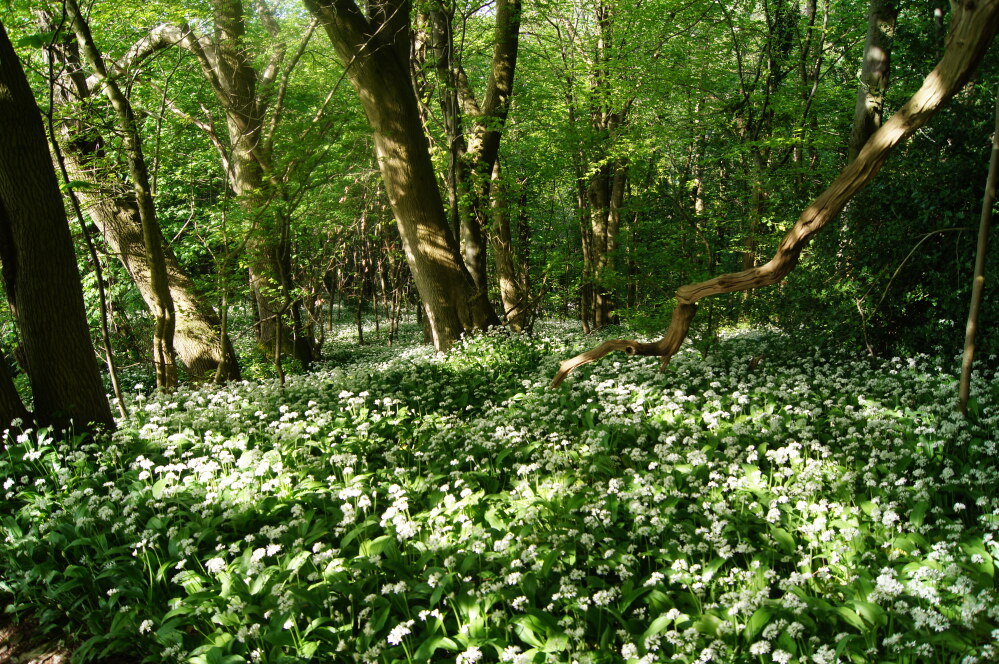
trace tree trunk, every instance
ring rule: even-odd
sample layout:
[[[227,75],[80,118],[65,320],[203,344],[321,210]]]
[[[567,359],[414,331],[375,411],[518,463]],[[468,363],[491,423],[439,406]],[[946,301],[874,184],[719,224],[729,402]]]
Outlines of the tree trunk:
[[[526,287],[526,280],[521,272],[523,267],[518,261],[513,247],[509,209],[505,188],[502,184],[500,164],[498,160],[494,166],[490,190],[492,219],[493,223],[492,241],[503,309],[503,317],[512,331],[519,333],[526,329],[529,317],[528,294]]]
[[[999,28],[999,0],[966,0],[962,3],[955,2],[952,23],[943,57],[912,98],[868,140],[855,161],[848,165],[832,183],[801,215],[780,244],[774,257],[764,265],[740,272],[722,275],[704,282],[682,286],[676,291],[677,304],[668,330],[661,340],[650,343],[627,340],[612,340],[561,363],[551,386],[556,387],[577,367],[600,359],[618,349],[629,355],[660,356],[664,369],[686,337],[699,300],[708,296],[757,288],[777,283],[795,268],[802,251],[815,234],[838,215],[849,201],[875,177],[893,149],[926,123],[966,82],[977,67]]]
[[[374,136],[375,149],[383,179],[417,288],[424,303],[433,342],[437,350],[446,350],[465,332],[486,328],[495,315],[483,293],[477,293],[459,254],[458,244],[449,229],[422,125],[409,71],[409,9],[406,3],[369,4],[370,17],[363,15],[353,0],[306,0],[306,5],[322,24],[359,97]]]
[[[200,45],[213,72],[205,72],[224,110],[229,138],[229,169],[230,185],[237,197],[241,208],[253,225],[247,245],[250,283],[260,317],[258,344],[272,354],[277,343],[281,342],[283,352],[295,353],[295,336],[282,329],[285,325],[283,315],[289,307],[291,266],[287,224],[289,220],[283,214],[267,211],[266,180],[271,168],[271,158],[264,139],[264,106],[258,88],[258,75],[251,63],[244,40],[245,28],[242,0],[211,0],[215,30],[214,40],[203,40]],[[311,357],[300,357],[306,366],[311,362]]]
[[[155,307],[149,264],[143,240],[141,219],[134,193],[109,191],[110,173],[103,177],[98,171],[98,164],[104,157],[105,140],[99,135],[97,127],[83,124],[82,120],[63,119],[58,131],[58,139],[70,179],[88,183],[90,187],[77,189],[77,193],[90,217],[127,270],[151,312]],[[197,294],[193,281],[183,270],[156,226],[157,242],[163,247],[168,286],[175,312],[174,348],[190,377],[196,380],[212,380],[222,365],[221,378],[227,380],[240,379],[239,366],[227,335],[221,335],[219,317],[209,304]],[[93,93],[80,69],[80,58],[75,42],[60,43],[55,42],[47,54],[63,72],[54,83],[57,107],[78,104]],[[40,28],[45,31],[54,29],[51,18],[43,16]]]
[[[164,258],[169,288],[175,311],[174,347],[189,376],[196,381],[214,380],[221,367],[220,380],[239,380],[240,370],[237,358],[227,335],[223,337],[220,332],[221,322],[214,308],[200,297],[192,280],[180,265],[170,248],[166,247]],[[151,307],[152,293],[149,264],[142,240],[140,223],[134,201],[127,196],[119,198],[82,191],[80,194],[88,214],[101,231],[114,254],[120,259],[146,303]],[[88,181],[93,178],[81,178],[82,171],[72,171],[73,177]]]
[[[91,342],[73,246],[40,115],[18,59],[0,23],[0,124],[4,129],[0,133],[0,256],[8,300],[20,331],[34,403],[34,415],[40,424],[88,431],[92,425],[113,429],[114,422],[99,372],[97,360]]]
[[[971,374],[975,350],[975,339],[977,331],[979,314],[984,293],[985,265],[992,219],[992,212],[999,180],[999,99],[997,99],[994,130],[990,163],[981,213],[971,300],[966,328],[965,343],[962,359],[962,367],[959,385],[958,409],[962,414],[967,415],[967,408],[970,395]]]
[[[593,9],[595,13],[596,31],[593,51],[587,58],[590,67],[589,122],[593,145],[582,145],[574,163],[577,176],[577,204],[584,206],[582,235],[583,249],[583,318],[590,318],[597,329],[616,322],[614,290],[614,258],[627,179],[627,158],[612,156],[613,146],[620,128],[626,126],[633,99],[625,99],[619,106],[614,103],[615,94],[611,69],[623,44],[615,35],[615,6],[611,3],[600,0]],[[576,124],[576,112],[570,86],[569,101],[570,127]],[[566,81],[571,87],[573,78],[570,73]],[[568,64],[569,58],[563,53],[563,60]]]
[[[889,82],[891,51],[898,10],[898,0],[871,0],[868,27],[864,50],[864,57],[854,116],[853,125],[848,147],[848,162],[855,160],[863,146],[881,125],[883,116],[885,95]]]
[[[197,36],[188,25],[162,24],[152,31],[140,52],[147,53],[158,48],[176,45],[189,51],[197,58],[203,74],[224,111],[229,143],[225,146],[208,123],[187,118],[209,133],[217,149],[232,190],[249,221],[250,229],[247,244],[250,284],[259,317],[258,344],[269,355],[277,340],[281,338],[284,351],[294,353],[305,367],[312,361],[312,342],[301,338],[302,329],[278,335],[277,326],[283,325],[283,315],[291,310],[293,320],[300,320],[300,302],[292,296],[289,219],[287,212],[270,210],[269,206],[277,206],[278,192],[274,190],[271,155],[274,121],[265,127],[264,122],[270,102],[267,90],[281,70],[285,52],[285,45],[278,42],[262,72],[255,71],[244,39],[245,27],[242,0],[211,0],[215,33],[213,37]],[[278,27],[273,17],[265,9],[261,14],[263,25],[272,38],[278,38]]]
[[[478,293],[485,299],[488,289],[487,275],[486,232],[492,200],[489,193],[501,137],[510,106],[519,45],[521,0],[498,0],[495,11],[494,50],[484,97],[481,105],[471,88],[465,69],[454,59],[453,14],[440,11],[432,12],[434,52],[443,89],[442,105],[452,161],[456,161],[450,185],[450,197],[457,201],[463,258]],[[464,136],[464,119],[469,125],[469,135]],[[459,116],[459,101],[465,117]]]
[[[11,376],[7,368],[5,358],[0,357],[0,424],[4,428],[10,427],[19,428],[17,424],[18,420],[22,425],[28,425],[30,421],[30,414],[25,407],[22,401]]]
[[[590,266],[588,271],[592,281],[592,305],[595,325],[598,329],[616,323],[618,319],[615,313],[616,303],[613,291],[615,276],[614,264],[620,224],[621,211],[627,182],[627,171],[624,161],[615,159],[614,163],[602,165],[591,178],[587,191],[590,225],[589,233],[590,241],[589,253]]]
[[[177,387],[174,343],[175,317],[174,305],[169,288],[163,245],[137,123],[131,104],[114,79],[109,77],[102,54],[96,48],[88,25],[75,0],[67,0],[65,5],[67,16],[84,58],[93,70],[101,88],[115,110],[117,130],[121,136],[136,201],[142,240],[148,267],[149,298],[147,303],[152,311],[154,320],[153,355],[157,386],[160,390],[169,391]]]

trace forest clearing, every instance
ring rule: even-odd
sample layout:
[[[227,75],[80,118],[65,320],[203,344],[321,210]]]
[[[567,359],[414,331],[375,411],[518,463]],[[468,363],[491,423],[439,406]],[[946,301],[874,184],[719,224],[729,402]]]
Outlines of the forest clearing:
[[[997,442],[999,346],[988,243],[999,175],[999,0],[530,0],[5,0],[0,14],[0,664],[213,664],[317,662],[582,664],[729,663],[973,664],[999,661]]]

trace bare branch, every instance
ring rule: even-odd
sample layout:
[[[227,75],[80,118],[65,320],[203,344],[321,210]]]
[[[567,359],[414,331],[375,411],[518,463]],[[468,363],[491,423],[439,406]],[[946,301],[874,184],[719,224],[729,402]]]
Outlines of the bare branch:
[[[764,265],[740,272],[721,275],[707,281],[681,286],[676,293],[677,303],[667,335],[654,344],[615,339],[563,362],[551,386],[557,387],[571,371],[584,364],[598,360],[617,349],[635,355],[659,355],[665,368],[685,339],[699,300],[708,296],[753,289],[777,283],[796,267],[802,251],[815,234],[836,217],[847,203],[875,177],[893,149],[926,123],[965,83],[977,67],[999,28],[999,0],[986,0],[978,2],[955,3],[954,18],[944,54],[936,67],[926,78],[914,96],[868,140],[855,161],[848,165],[832,183],[801,215],[780,244],[774,257]]]

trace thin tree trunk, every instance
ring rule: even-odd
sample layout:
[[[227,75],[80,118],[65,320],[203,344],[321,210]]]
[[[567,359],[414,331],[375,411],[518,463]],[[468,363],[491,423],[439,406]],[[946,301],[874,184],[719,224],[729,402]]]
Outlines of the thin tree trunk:
[[[98,253],[82,212],[78,195],[72,188],[67,186],[67,195],[82,232],[86,247],[92,261],[99,301],[101,338],[103,346],[108,373],[121,418],[127,418],[128,414],[116,364],[111,339],[109,322],[111,314],[104,273]],[[49,104],[44,114],[48,137],[63,184],[69,185],[71,178],[69,174],[64,153],[60,148],[54,120],[54,113],[56,105],[56,89],[55,60],[50,52],[47,62]]]
[[[178,358],[185,367],[189,376],[196,381],[213,380],[217,373],[222,380],[238,380],[240,376],[239,364],[227,334],[221,330],[221,320],[215,310],[198,294],[194,282],[180,265],[176,257],[160,234],[160,241],[165,246],[164,257],[168,284],[175,311],[174,347]],[[152,307],[153,295],[150,279],[150,267],[144,246],[138,210],[133,197],[126,195],[118,196],[95,189],[79,191],[85,211],[100,230],[112,251],[123,264],[147,305]],[[84,166],[75,150],[80,147],[80,142],[69,140],[64,143],[70,175],[75,179],[99,185],[95,173]],[[224,365],[222,371],[218,374],[220,365]]]
[[[117,128],[122,138],[130,175],[134,189],[141,226],[143,243],[149,267],[149,281],[154,317],[153,356],[158,389],[172,391],[177,385],[174,343],[175,320],[174,305],[168,285],[162,238],[157,219],[138,127],[132,106],[114,79],[109,77],[103,56],[96,48],[88,25],[75,0],[66,0],[67,17],[77,38],[82,55],[94,72],[117,117]]]
[[[871,0],[860,83],[858,90],[853,125],[848,147],[848,161],[853,162],[866,142],[882,124],[885,96],[889,83],[891,52],[898,10],[898,0]]]
[[[627,340],[612,340],[561,363],[551,386],[556,387],[577,367],[600,359],[617,349],[629,355],[660,356],[665,368],[686,337],[699,300],[712,295],[741,291],[777,283],[795,268],[803,249],[816,233],[839,215],[845,205],[875,177],[893,149],[926,123],[966,82],[977,67],[992,41],[999,26],[999,0],[967,0],[962,3],[955,2],[952,23],[943,57],[913,97],[869,139],[855,161],[848,165],[832,183],[801,215],[780,244],[774,257],[766,264],[749,270],[719,276],[704,282],[686,285],[679,288],[670,326],[663,339],[650,343]]]
[[[992,217],[992,210],[996,195],[997,182],[999,182],[999,96],[997,96],[996,117],[989,171],[983,201],[977,247],[977,251],[970,307],[966,328],[966,332],[959,389],[958,409],[966,416],[970,392],[971,373],[975,350],[975,340],[981,304],[983,299],[985,276],[985,264]]]

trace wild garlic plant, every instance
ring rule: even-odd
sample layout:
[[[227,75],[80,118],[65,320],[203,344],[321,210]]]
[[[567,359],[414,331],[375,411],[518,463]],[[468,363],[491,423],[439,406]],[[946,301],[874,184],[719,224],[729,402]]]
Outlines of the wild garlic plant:
[[[0,456],[0,588],[11,612],[31,611],[45,625],[65,625],[82,643],[77,660],[124,651],[153,662],[620,662],[990,662],[999,657],[999,612],[994,579],[997,527],[996,384],[989,374],[977,376],[975,416],[967,421],[953,411],[956,361],[923,356],[877,362],[840,352],[795,347],[775,332],[734,333],[706,358],[688,348],[661,374],[654,359],[613,359],[580,370],[557,391],[546,387],[559,360],[593,343],[553,324],[532,338],[494,334],[468,339],[446,358],[414,346],[376,353],[350,364],[291,378],[285,386],[266,381],[134,397],[132,416],[113,437],[88,445],[41,429],[7,441]]]

